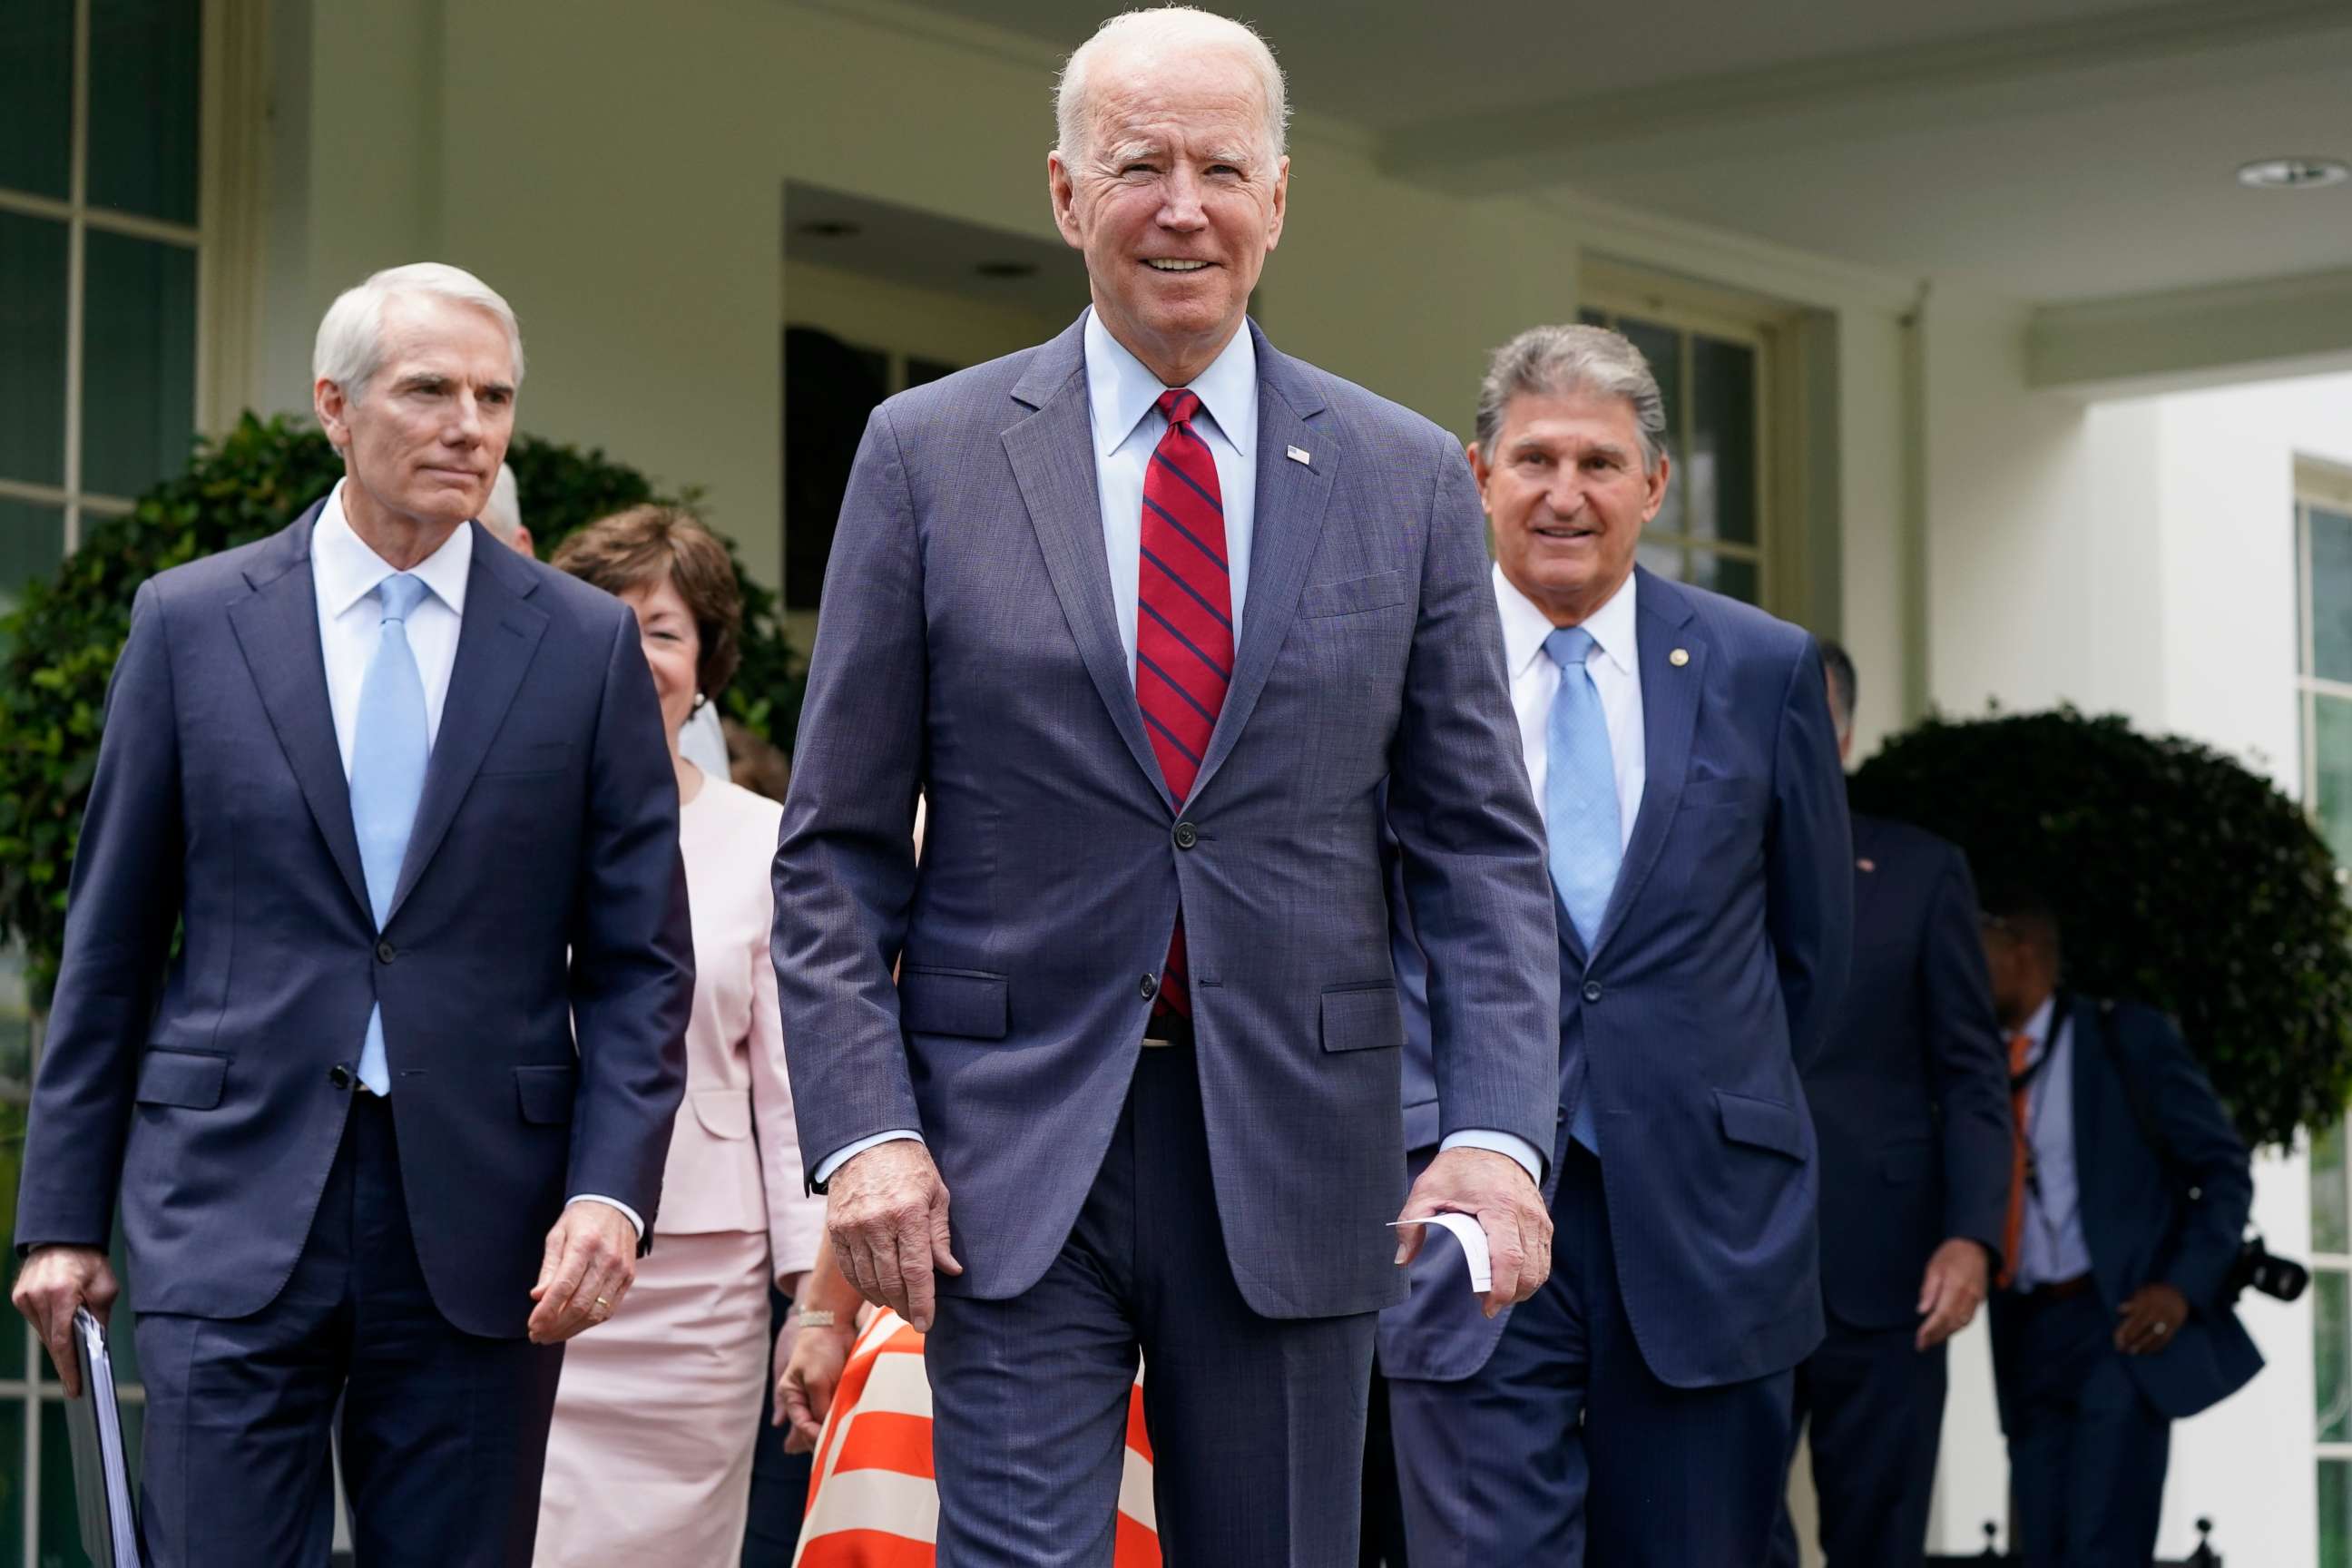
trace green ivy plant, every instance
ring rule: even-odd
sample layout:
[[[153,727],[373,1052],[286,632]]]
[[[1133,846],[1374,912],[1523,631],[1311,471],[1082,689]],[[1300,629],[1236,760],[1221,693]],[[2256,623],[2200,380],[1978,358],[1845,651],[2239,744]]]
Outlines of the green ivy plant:
[[[200,445],[187,471],[155,487],[128,516],[87,523],[80,544],[52,579],[28,584],[19,608],[0,626],[6,646],[5,679],[0,679],[0,937],[24,943],[28,985],[35,1006],[47,1006],[56,977],[70,867],[97,754],[107,681],[127,635],[131,601],[139,584],[158,572],[278,531],[341,478],[341,461],[320,432],[285,417],[260,420],[248,413],[223,439]],[[656,498],[645,476],[594,451],[519,435],[509,450],[523,513],[542,558],[574,529],[613,511]],[[797,720],[801,679],[779,621],[776,595],[745,575],[737,558],[745,609],[741,669],[722,700],[730,713],[756,733],[788,746]],[[677,503],[694,508],[691,491]]]
[[[2140,999],[2172,1014],[2250,1142],[2285,1146],[2300,1127],[2316,1133],[2336,1123],[2352,1091],[2352,924],[2332,855],[2299,805],[2231,758],[2189,740],[2142,736],[2120,719],[2063,710],[1962,721],[1933,719],[1886,744],[1851,781],[1854,810],[1909,821],[1961,845],[1980,885],[2024,883],[2049,900],[2063,929],[2070,984],[2088,994]]]

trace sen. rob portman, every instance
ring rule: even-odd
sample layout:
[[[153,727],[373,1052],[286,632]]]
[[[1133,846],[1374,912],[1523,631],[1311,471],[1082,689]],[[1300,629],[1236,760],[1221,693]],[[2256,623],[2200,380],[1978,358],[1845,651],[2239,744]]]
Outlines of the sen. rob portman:
[[[1794,1368],[1824,1331],[1817,1258],[1815,1141],[1796,1065],[1834,1009],[1849,959],[1852,879],[1844,790],[1819,654],[1808,634],[1740,603],[1635,568],[1636,543],[1666,494],[1665,414],[1654,375],[1631,342],[1601,327],[1564,326],[1527,331],[1492,357],[1469,454],[1490,521],[1505,659],[1528,773],[1545,818],[1560,975],[1560,1069],[1550,1186],[1556,1267],[1531,1300],[1492,1320],[1476,1310],[1450,1242],[1423,1247],[1407,1302],[1384,1313],[1380,1336],[1413,1568],[1762,1563],[1781,1490]],[[1416,1169],[1436,1140],[1418,1027],[1408,1041],[1406,1129]],[[1425,966],[1411,922],[1400,920],[1396,945],[1402,994],[1418,1000]]]
[[[147,1560],[160,1568],[307,1568],[326,1561],[334,1510],[329,1432],[335,1428],[359,1560],[375,1566],[528,1563],[562,1342],[620,1309],[654,1215],[677,1104],[693,973],[673,773],[635,616],[621,602],[508,548],[478,525],[510,435],[523,355],[513,311],[495,291],[457,268],[425,263],[381,271],[332,303],[316,337],[314,406],[345,475],[280,531],[142,584],[113,682],[73,876],[62,963],[31,1110],[16,1236],[26,1256],[14,1296],[67,1373],[75,1306],[106,1314],[119,1290],[104,1251],[117,1214],[127,1239],[146,1405],[142,1484]]]

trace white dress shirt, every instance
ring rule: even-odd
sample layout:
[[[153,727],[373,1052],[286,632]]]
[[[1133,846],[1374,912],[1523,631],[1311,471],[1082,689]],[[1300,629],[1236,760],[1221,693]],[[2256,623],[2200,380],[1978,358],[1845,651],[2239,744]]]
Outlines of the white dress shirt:
[[[353,754],[356,716],[365,674],[381,641],[382,607],[374,594],[378,584],[398,572],[355,534],[341,505],[344,485],[338,481],[312,529],[311,559],[324,669],[339,752],[348,782]],[[473,549],[472,528],[459,527],[426,559],[408,570],[428,589],[405,621],[406,635],[424,689],[428,745],[437,739],[459,638]],[[594,1200],[621,1210],[643,1236],[644,1223],[634,1209],[610,1197],[583,1193],[568,1201]]]
[[[1619,808],[1621,848],[1630,844],[1646,784],[1645,731],[1637,644],[1637,579],[1630,574],[1618,591],[1581,624],[1595,640],[1585,665],[1599,695],[1609,736]],[[1493,569],[1493,581],[1503,628],[1507,673],[1529,779],[1539,814],[1547,814],[1548,723],[1562,675],[1559,666],[1543,648],[1554,627],[1548,615],[1508,581],[1498,565]]]
[[[2027,1135],[2032,1160],[2012,1281],[2019,1290],[2071,1280],[2089,1272],[2093,1265],[2081,1215],[2074,1109],[2072,1054],[2075,1039],[2071,1019],[2054,1020],[2055,996],[2045,1000],[2022,1027],[2032,1042],[2025,1062],[2033,1076],[2027,1093]]]

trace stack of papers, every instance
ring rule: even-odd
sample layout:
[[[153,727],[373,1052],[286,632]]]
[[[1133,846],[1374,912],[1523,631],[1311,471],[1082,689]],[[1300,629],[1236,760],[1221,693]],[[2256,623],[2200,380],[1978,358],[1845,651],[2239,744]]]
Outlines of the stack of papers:
[[[104,1329],[87,1310],[77,1310],[74,1327],[83,1389],[82,1398],[65,1402],[84,1552],[98,1568],[142,1568],[134,1500],[129,1476],[119,1408]]]

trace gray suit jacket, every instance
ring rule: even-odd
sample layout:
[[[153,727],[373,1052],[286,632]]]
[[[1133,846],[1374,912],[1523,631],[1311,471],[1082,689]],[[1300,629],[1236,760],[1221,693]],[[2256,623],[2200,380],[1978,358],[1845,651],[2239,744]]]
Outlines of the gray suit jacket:
[[[1556,1101],[1558,970],[1541,829],[1518,758],[1474,485],[1457,446],[1427,421],[1255,342],[1260,384],[1255,539],[1234,679],[1191,800],[1172,801],[1150,747],[1115,620],[1090,444],[1080,323],[1048,343],[906,393],[876,410],[857,456],[835,539],[777,858],[774,955],[803,1149],[813,1165],[852,1141],[891,1128],[921,1127],[951,1193],[955,1250],[968,1272],[942,1289],[992,1299],[1025,1291],[1061,1248],[1099,1166],[1128,1088],[1180,902],[1184,914],[1214,1194],[1238,1287],[1260,1313],[1310,1317],[1375,1310],[1402,1294],[1387,1224],[1402,1200],[1399,1018],[1381,858],[1381,784],[1430,966],[1443,1128],[1499,1128],[1549,1149]],[[930,802],[919,872],[908,833],[918,790]]]

